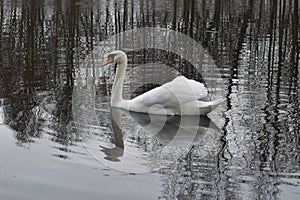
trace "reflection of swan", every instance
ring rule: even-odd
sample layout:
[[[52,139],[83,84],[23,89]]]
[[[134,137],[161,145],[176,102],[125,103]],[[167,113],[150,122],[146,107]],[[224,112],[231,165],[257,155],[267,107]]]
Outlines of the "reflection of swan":
[[[205,115],[211,111],[224,101],[224,99],[208,102],[201,101],[198,99],[204,98],[208,93],[206,88],[202,83],[180,76],[176,78],[172,81],[151,90],[131,100],[123,100],[122,95],[122,90],[127,64],[127,55],[123,52],[118,50],[110,53],[106,62],[103,63],[103,66],[113,62],[117,62],[117,69],[112,91],[111,102],[111,106],[137,112],[168,115]]]
[[[128,112],[125,110],[117,108],[112,108],[111,112],[112,118],[113,140],[115,147],[109,148],[100,145],[101,149],[100,151],[104,152],[106,155],[105,159],[112,161],[120,161],[120,157],[124,156],[124,146],[123,135],[121,126],[122,122],[122,113],[131,119],[132,119],[147,132],[148,135],[152,135],[160,144],[164,146],[175,147],[182,147],[188,150],[192,144],[196,144],[205,145],[209,146],[209,150],[204,148],[204,151],[209,151],[214,148],[214,145],[210,145],[210,143],[215,142],[220,135],[221,130],[206,116],[176,116],[156,115],[134,112]],[[206,134],[206,129],[211,129],[210,134]]]
[[[124,145],[122,129],[120,128],[118,123],[120,122],[121,124],[121,114],[117,114],[115,110],[112,109],[111,113],[112,115],[111,121],[112,125],[112,129],[114,134],[113,137],[113,143],[114,143],[116,147],[112,148],[107,148],[105,147],[100,145],[100,146],[102,149],[100,151],[104,152],[106,155],[105,159],[108,160],[116,162],[119,162],[120,160],[118,158],[123,156],[124,152]]]
[[[206,128],[217,130],[218,134],[222,131],[206,116],[170,116],[156,115],[152,115],[141,113],[133,112],[129,112],[129,114],[147,133],[152,135],[163,145],[170,145],[180,147],[193,144],[197,144],[203,135]]]

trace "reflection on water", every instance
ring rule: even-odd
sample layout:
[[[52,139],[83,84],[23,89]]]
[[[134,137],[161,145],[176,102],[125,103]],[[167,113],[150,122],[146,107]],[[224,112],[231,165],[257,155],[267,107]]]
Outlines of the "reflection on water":
[[[143,1],[128,0],[120,1],[32,1],[0,1],[0,100],[0,126],[7,126],[13,130],[16,145],[21,147],[44,138],[57,144],[54,152],[58,149],[62,153],[51,153],[61,158],[68,158],[75,153],[71,148],[90,138],[75,128],[73,112],[81,112],[82,126],[88,131],[101,129],[101,135],[97,135],[106,145],[101,148],[97,142],[92,150],[107,156],[107,162],[121,163],[128,150],[138,149],[142,155],[160,147],[161,143],[166,142],[171,135],[164,135],[150,138],[151,134],[141,130],[145,119],[140,116],[123,116],[122,137],[111,122],[109,103],[113,74],[113,69],[105,71],[98,68],[103,55],[91,60],[91,84],[81,85],[87,90],[82,103],[72,98],[76,75],[83,61],[99,42],[117,33],[135,28],[152,26],[172,29],[190,36],[202,45],[215,61],[218,67],[218,72],[205,77],[195,71],[194,67],[180,56],[162,50],[150,49],[131,52],[129,56],[130,66],[137,75],[126,80],[124,97],[131,98],[130,88],[139,83],[139,92],[148,90],[152,85],[142,85],[150,79],[168,81],[179,74],[205,82],[212,92],[217,78],[221,75],[225,82],[227,104],[208,117],[223,131],[221,137],[215,140],[209,154],[203,154],[203,144],[199,141],[185,154],[175,159],[173,164],[160,166],[157,173],[161,176],[162,190],[158,196],[162,199],[284,199],[299,199],[300,162],[299,149],[299,94],[300,90],[299,69],[299,13],[300,9],[298,0],[283,1],[261,0],[235,1],[197,1],[193,0]],[[154,68],[155,63],[166,65],[170,71]],[[117,44],[107,44],[106,49],[118,48]],[[89,118],[91,110],[96,112],[97,119]],[[72,104],[79,104],[80,110],[72,111]],[[101,77],[96,84],[92,77]],[[201,63],[206,65],[206,58],[202,58]],[[112,157],[118,162],[110,162]],[[18,158],[18,154],[11,156]],[[89,123],[90,127],[83,126]]]
[[[111,136],[111,142],[105,142],[113,147],[106,147],[98,143],[104,142],[102,133],[93,137],[92,141],[97,141],[94,148],[92,142],[87,142],[88,150],[102,163],[114,169],[135,173],[140,172],[146,172],[159,169],[164,166],[173,164],[178,159],[187,153],[190,149],[191,145],[201,146],[201,157],[207,156],[217,152],[215,148],[221,135],[221,130],[207,116],[176,116],[150,115],[142,113],[130,112],[120,109],[111,109],[111,124],[113,133]],[[100,150],[105,154],[104,159],[98,149],[98,145],[102,148]],[[117,164],[104,161],[107,160],[117,162],[122,162]],[[129,161],[130,165],[126,166]],[[136,162],[135,158],[139,158]]]

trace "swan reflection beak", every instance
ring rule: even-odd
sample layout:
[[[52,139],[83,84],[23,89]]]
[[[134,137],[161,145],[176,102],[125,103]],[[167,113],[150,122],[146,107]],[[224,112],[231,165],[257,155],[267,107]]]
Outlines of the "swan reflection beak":
[[[108,64],[113,62],[113,60],[110,56],[102,65],[102,67],[107,66],[105,65],[109,65]]]

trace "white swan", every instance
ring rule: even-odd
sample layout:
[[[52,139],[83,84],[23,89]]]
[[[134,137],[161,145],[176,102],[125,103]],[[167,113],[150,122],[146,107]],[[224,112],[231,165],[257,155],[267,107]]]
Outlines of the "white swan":
[[[107,56],[107,60],[101,66],[105,66],[110,63],[115,62],[117,63],[117,69],[112,89],[111,102],[111,106],[114,107],[137,112],[165,115],[205,115],[210,112],[226,99],[221,99],[209,102],[200,101],[199,99],[204,98],[208,94],[207,90],[203,84],[194,80],[188,79],[183,76],[176,77],[173,81],[167,83],[159,87],[153,89],[131,100],[125,100],[122,98],[122,94],[124,78],[127,66],[127,55],[122,51],[117,50],[113,51]]]

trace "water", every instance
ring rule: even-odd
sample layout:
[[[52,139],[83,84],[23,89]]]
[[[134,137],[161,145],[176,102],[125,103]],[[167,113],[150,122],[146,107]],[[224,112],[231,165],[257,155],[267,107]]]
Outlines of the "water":
[[[0,199],[83,199],[294,199],[300,199],[299,124],[299,83],[299,1],[286,1],[257,0],[241,1],[153,1],[37,1],[1,1],[0,46],[0,100],[0,138]],[[150,116],[110,109],[109,103],[114,71],[113,67],[99,68],[109,50],[125,46],[134,46],[147,36],[133,37],[132,44],[123,38],[114,38],[113,35],[143,27],[156,27],[178,31],[192,38],[203,47],[203,54],[189,54],[183,50],[178,54],[156,48],[140,49],[127,49],[129,61],[124,88],[124,98],[131,98],[181,74],[205,83],[210,91],[209,100],[222,96],[226,98],[226,102],[206,118],[200,118],[200,124],[195,124],[199,119],[185,117],[151,118],[153,124],[149,124]],[[186,134],[196,130],[174,126],[182,121],[190,127],[199,126],[196,135]],[[174,42],[159,36],[152,41],[154,45]],[[195,66],[185,58],[189,58],[193,61],[201,64]],[[211,69],[211,59],[217,65]],[[113,38],[111,43],[103,42]],[[161,147],[172,143],[165,149]],[[155,34],[148,31],[148,36]]]

